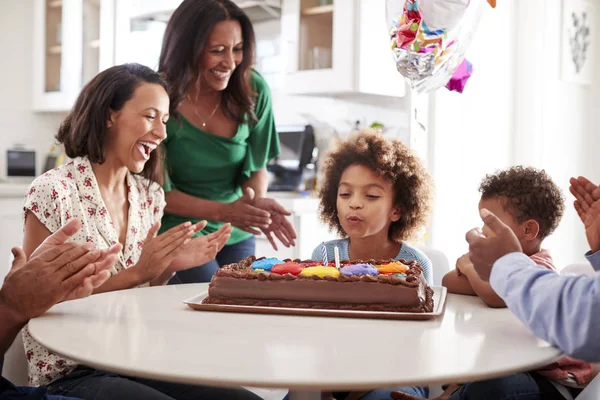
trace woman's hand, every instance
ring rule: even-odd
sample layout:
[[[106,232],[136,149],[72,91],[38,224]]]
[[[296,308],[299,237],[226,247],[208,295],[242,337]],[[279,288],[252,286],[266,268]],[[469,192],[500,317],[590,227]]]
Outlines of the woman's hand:
[[[259,198],[253,201],[255,206],[270,213],[272,222],[267,228],[261,227],[261,229],[275,250],[278,250],[276,243],[273,237],[273,233],[285,247],[295,246],[295,240],[297,236],[292,224],[288,220],[286,217],[292,214],[284,208],[276,201],[270,198]]]
[[[231,225],[228,223],[223,225],[220,229],[210,234],[196,237],[183,246],[178,254],[169,266],[168,271],[173,273],[182,270],[202,265],[214,259],[219,251],[221,250],[228,240],[232,230]],[[196,225],[201,227],[197,231],[203,229],[207,221],[203,221]]]
[[[196,231],[196,225],[186,222],[172,228],[160,235],[156,236],[160,226],[160,222],[156,222],[150,229],[144,242],[142,253],[137,263],[134,267],[139,275],[142,282],[150,282],[163,275],[169,266],[178,255],[183,246],[190,242],[192,237]]]
[[[269,212],[253,205],[254,199],[254,191],[250,188],[245,188],[243,196],[234,202],[224,204],[223,216],[223,220],[245,231],[259,236],[260,231],[255,228],[266,229],[272,224],[271,217]]]

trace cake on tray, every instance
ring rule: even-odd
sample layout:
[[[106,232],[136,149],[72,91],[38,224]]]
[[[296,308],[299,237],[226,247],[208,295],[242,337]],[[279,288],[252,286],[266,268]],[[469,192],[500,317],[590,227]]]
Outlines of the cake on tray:
[[[416,261],[394,260],[341,260],[339,269],[331,262],[324,266],[322,262],[311,260],[280,260],[272,258],[249,256],[238,263],[227,265],[219,269],[213,277],[209,285],[208,295],[201,303],[206,304],[213,304],[297,308],[397,312],[428,313],[433,311],[433,291],[427,284],[423,276],[421,267]]]

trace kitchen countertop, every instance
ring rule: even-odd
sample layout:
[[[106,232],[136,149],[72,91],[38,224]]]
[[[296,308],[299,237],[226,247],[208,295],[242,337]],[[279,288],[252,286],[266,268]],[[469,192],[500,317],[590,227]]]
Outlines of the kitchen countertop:
[[[307,192],[306,194],[295,192],[267,192],[267,196],[276,200],[285,208],[291,212],[297,214],[310,213],[314,213],[318,211],[319,203],[319,198],[314,196]]]
[[[0,198],[25,198],[27,192],[31,183],[26,181],[13,182],[7,181],[0,181]]]

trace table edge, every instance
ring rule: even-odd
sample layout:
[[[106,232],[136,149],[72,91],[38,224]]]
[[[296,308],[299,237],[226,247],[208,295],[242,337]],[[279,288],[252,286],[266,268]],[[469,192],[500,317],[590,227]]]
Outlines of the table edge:
[[[483,373],[475,373],[467,375],[457,375],[449,374],[413,381],[406,381],[402,379],[376,382],[370,381],[337,384],[333,382],[326,383],[321,385],[307,382],[286,382],[282,381],[277,383],[262,381],[239,380],[204,378],[167,374],[157,374],[136,370],[134,371],[105,363],[83,360],[79,357],[60,351],[56,351],[42,340],[38,340],[35,334],[35,328],[30,329],[31,336],[43,346],[61,356],[77,362],[79,364],[106,371],[140,378],[157,380],[185,384],[224,387],[250,387],[299,390],[359,390],[398,387],[410,385],[417,386],[425,386],[433,384],[460,383],[483,380],[510,375],[515,373],[534,370],[540,367],[545,366],[563,357],[564,353],[556,348],[557,353],[546,360],[524,365],[517,369],[509,369]]]

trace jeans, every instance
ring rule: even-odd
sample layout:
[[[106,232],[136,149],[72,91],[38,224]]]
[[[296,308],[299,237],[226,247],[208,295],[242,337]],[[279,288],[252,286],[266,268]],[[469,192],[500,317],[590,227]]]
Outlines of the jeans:
[[[564,400],[564,398],[549,381],[533,372],[531,373],[520,373],[494,379],[468,383],[462,386],[449,397],[449,400],[470,400],[475,399],[500,400]],[[581,390],[574,390],[573,394],[577,394]]]
[[[254,236],[233,245],[227,245],[219,252],[214,260],[200,266],[191,268],[187,270],[177,272],[175,276],[170,280],[168,284],[197,283],[210,282],[212,277],[219,268],[225,265],[238,262],[244,258],[255,253],[256,238]]]
[[[418,397],[427,398],[429,393],[428,387],[402,387],[404,388],[384,389],[376,389],[369,392],[362,397],[361,400],[392,400],[391,392],[398,391]],[[339,396],[345,397],[347,393],[338,392],[334,392],[334,396],[337,398]],[[289,400],[289,395],[286,395],[283,400]]]
[[[80,366],[66,376],[48,385],[48,392],[53,394],[78,397],[87,400],[128,400],[133,399],[156,400],[220,400],[224,399],[241,400],[261,400],[258,396],[244,389],[231,389],[190,385],[164,382],[124,376]]]
[[[428,387],[401,387],[403,388],[383,389],[376,389],[369,392],[360,399],[363,400],[392,400],[391,392],[397,391],[415,396],[415,397],[428,398],[429,392]]]
[[[78,399],[59,396],[46,395],[47,390],[46,387],[17,387],[4,378],[0,376],[0,400],[76,400]]]

